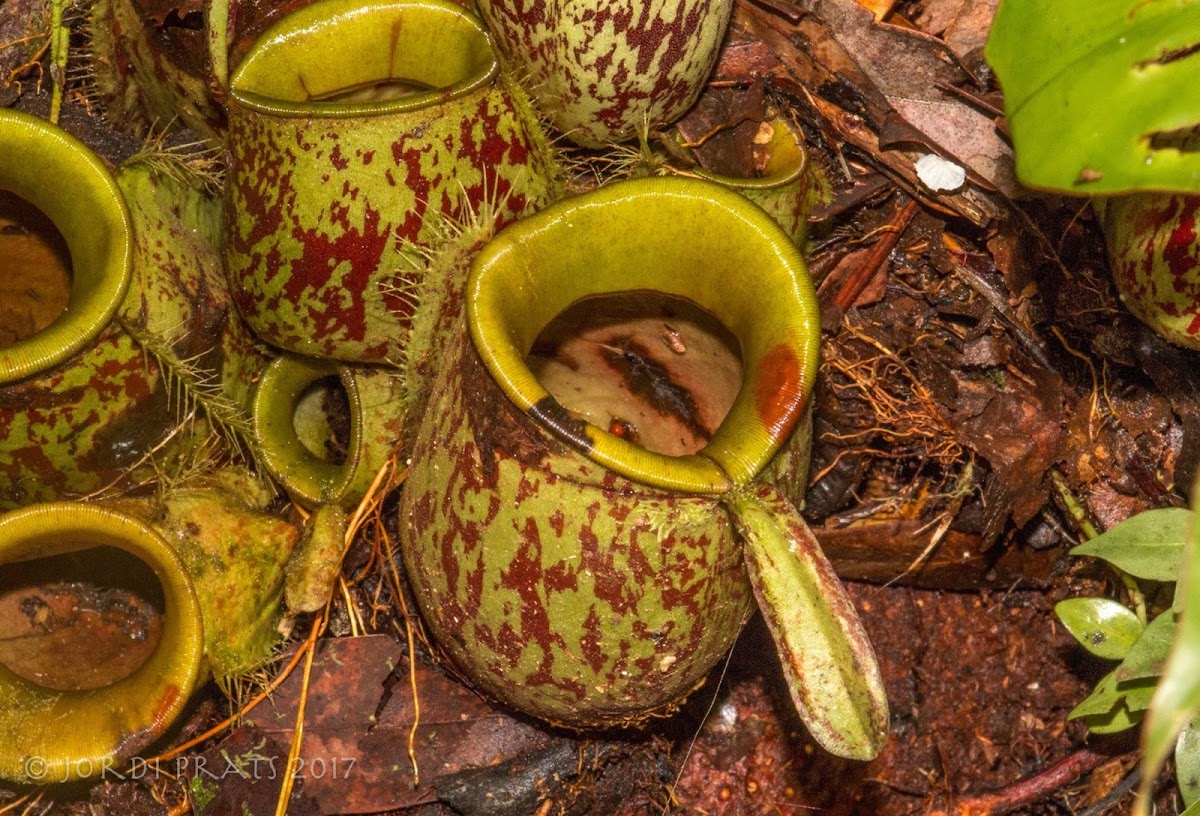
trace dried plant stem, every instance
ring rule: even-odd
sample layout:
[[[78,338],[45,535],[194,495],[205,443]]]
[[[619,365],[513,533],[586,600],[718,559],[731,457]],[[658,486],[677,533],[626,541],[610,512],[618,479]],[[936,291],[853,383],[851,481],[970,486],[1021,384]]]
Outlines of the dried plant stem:
[[[313,645],[305,650],[305,663],[301,689],[298,700],[296,719],[285,771],[276,807],[276,816],[286,816],[288,803],[294,786],[295,776],[292,769],[296,768],[304,733],[304,720],[315,650],[315,638],[313,638]],[[328,604],[322,619],[327,622],[329,609]]]
[[[414,719],[408,737],[408,752],[413,771],[413,788],[419,787],[420,774],[415,749],[416,736],[420,720],[420,700],[418,690],[415,663],[416,659],[415,648],[415,631],[395,561],[393,548],[387,546],[385,552],[390,569],[394,592],[400,604],[405,623],[404,629],[408,649],[409,681],[413,699]]]
[[[51,0],[51,39],[50,37],[52,93],[49,119],[52,124],[58,124],[66,79],[70,33],[68,26],[64,24],[63,17],[67,0]]]
[[[8,813],[23,805],[30,800],[31,794],[27,794],[0,808],[0,814]],[[30,803],[30,807],[37,805],[41,798],[42,794],[40,792],[35,800]]]
[[[1084,747],[1041,772],[992,793],[958,800],[950,809],[931,812],[928,816],[999,816],[1039,801],[1067,786],[1084,774],[1092,771],[1114,758],[1110,755],[1100,754]]]

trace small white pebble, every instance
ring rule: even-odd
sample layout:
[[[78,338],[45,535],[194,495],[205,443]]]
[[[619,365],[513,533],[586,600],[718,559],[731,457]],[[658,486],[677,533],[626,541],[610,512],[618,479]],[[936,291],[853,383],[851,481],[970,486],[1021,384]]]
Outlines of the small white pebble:
[[[966,172],[962,166],[933,154],[925,154],[916,162],[915,167],[918,177],[927,188],[934,192],[947,192],[957,190],[965,184]]]

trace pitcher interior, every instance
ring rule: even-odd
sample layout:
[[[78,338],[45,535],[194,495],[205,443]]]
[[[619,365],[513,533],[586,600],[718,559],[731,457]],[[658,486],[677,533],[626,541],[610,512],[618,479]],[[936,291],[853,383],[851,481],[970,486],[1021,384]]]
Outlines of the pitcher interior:
[[[156,649],[162,629],[163,591],[150,567],[130,554],[113,547],[96,547],[75,552],[45,557],[5,565],[0,581],[0,663],[17,675],[44,688],[60,691],[75,691],[106,687],[132,674]]]
[[[688,300],[648,291],[589,297],[570,306],[542,330],[525,359],[531,371],[551,395],[568,410],[612,434],[648,450],[671,457],[695,454],[707,445],[727,415],[741,387],[743,374],[740,348],[736,339],[715,317]]]
[[[30,202],[10,192],[0,190],[0,257],[6,259],[8,273],[0,278],[0,348],[7,348],[45,329],[66,310],[71,290],[71,257],[64,238],[48,217]]]
[[[713,183],[686,179],[655,178],[613,185],[552,207],[514,225],[494,239],[475,261],[468,289],[468,326],[484,364],[510,399],[586,455],[632,478],[675,489],[720,493],[753,479],[799,422],[815,375],[819,323],[811,284],[798,249],[768,216],[749,202]],[[648,450],[613,433],[603,417],[584,428],[563,413],[563,405],[526,365],[526,358],[542,331],[570,306],[596,296],[648,292],[692,302],[724,329],[740,351],[740,386],[725,416],[699,450],[665,453]],[[645,360],[635,355],[624,362],[636,366]]]

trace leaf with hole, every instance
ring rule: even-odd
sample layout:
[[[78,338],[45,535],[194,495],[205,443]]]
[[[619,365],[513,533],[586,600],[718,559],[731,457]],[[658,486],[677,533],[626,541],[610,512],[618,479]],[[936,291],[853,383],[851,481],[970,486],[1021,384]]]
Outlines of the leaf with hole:
[[[1030,186],[1087,195],[1135,190],[1200,191],[1200,96],[1194,92],[1200,70],[1200,0],[1003,0],[996,14],[985,53],[1002,85],[1020,181]]]
[[[1071,634],[1091,653],[1102,658],[1118,660],[1124,658],[1143,631],[1144,627],[1135,614],[1122,604],[1107,598],[1072,598],[1059,602],[1055,607],[1055,612]]]
[[[1070,550],[1072,555],[1097,557],[1138,578],[1160,581],[1176,581],[1179,576],[1181,558],[1192,520],[1193,512],[1183,508],[1163,508],[1138,513],[1097,537]]]

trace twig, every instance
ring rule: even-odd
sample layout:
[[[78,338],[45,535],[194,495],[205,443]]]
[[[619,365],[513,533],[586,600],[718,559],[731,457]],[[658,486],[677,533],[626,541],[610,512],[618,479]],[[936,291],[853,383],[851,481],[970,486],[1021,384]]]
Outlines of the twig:
[[[916,213],[918,205],[915,199],[910,199],[907,203],[883,230],[883,236],[872,245],[863,264],[851,273],[833,299],[834,304],[842,313],[850,308],[862,293],[880,267],[891,253]]]
[[[288,803],[295,783],[297,763],[303,739],[305,714],[311,677],[312,666],[315,654],[315,642],[317,630],[314,626],[314,633],[310,638],[314,644],[306,650],[304,671],[300,693],[298,697],[296,720],[285,772],[276,806],[276,816],[286,816]],[[327,603],[324,618],[328,619],[329,605]]]
[[[992,793],[960,799],[948,810],[934,811],[928,816],[998,816],[1042,800],[1072,783],[1081,776],[1094,770],[1112,759],[1111,755],[1096,753],[1086,748],[1082,748],[1041,772]]]

